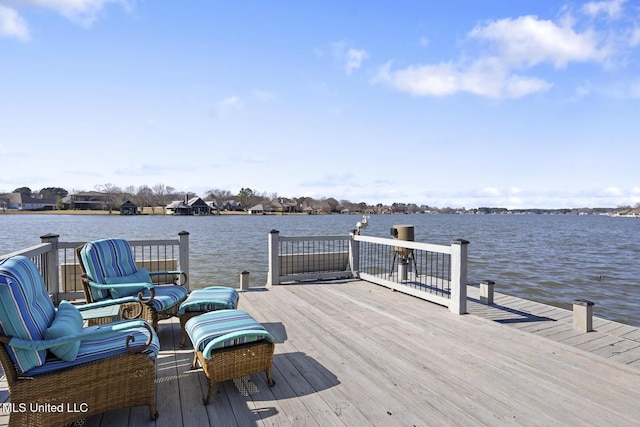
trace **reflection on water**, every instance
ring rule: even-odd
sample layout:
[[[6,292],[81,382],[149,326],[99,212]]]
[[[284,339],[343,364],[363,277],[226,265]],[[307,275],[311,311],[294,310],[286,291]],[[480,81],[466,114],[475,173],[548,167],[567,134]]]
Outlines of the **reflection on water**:
[[[454,239],[461,238],[470,241],[468,279],[472,284],[486,279],[496,281],[496,291],[566,308],[578,297],[595,301],[594,315],[630,324],[640,327],[640,240],[640,220],[632,218],[613,218],[597,216],[550,215],[372,215],[363,234],[389,238],[392,225],[410,224],[415,226],[415,241],[448,245]],[[249,271],[252,285],[265,285],[268,267],[267,250],[268,232],[273,229],[279,230],[282,236],[345,234],[353,230],[361,217],[357,215],[271,216],[226,215],[210,217],[139,216],[135,217],[79,215],[0,215],[0,226],[3,230],[0,242],[0,253],[6,253],[39,243],[41,234],[55,233],[64,241],[83,241],[106,237],[121,237],[133,240],[176,238],[181,230],[190,232],[191,283],[195,286],[224,285],[238,286],[240,272]]]

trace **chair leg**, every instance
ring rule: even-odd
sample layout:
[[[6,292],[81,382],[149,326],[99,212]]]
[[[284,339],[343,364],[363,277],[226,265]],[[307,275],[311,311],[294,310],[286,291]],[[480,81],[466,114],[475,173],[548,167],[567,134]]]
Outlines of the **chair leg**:
[[[204,405],[208,405],[210,403],[213,393],[215,385],[216,384],[211,381],[208,381],[209,383],[208,393],[206,397],[203,400]]]
[[[150,404],[149,407],[150,420],[155,420],[157,419],[159,415],[157,411],[155,409],[155,404]]]
[[[182,334],[181,341],[179,345],[180,348],[184,348],[186,340],[186,333],[183,328],[182,330]]]
[[[197,355],[195,349],[194,352],[194,356],[192,364],[190,368],[192,370],[198,369],[197,368]]]
[[[265,371],[267,378],[267,385],[268,383],[269,387],[273,387],[275,385],[275,381],[272,377],[271,374],[271,370],[269,369],[266,371]]]

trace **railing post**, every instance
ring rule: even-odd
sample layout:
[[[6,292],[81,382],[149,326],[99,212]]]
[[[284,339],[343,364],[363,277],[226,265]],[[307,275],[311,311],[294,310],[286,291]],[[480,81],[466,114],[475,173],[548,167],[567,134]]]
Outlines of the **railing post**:
[[[467,306],[466,302],[467,296],[467,249],[470,242],[462,239],[458,239],[451,242],[451,302],[449,307],[450,311],[456,314],[465,314],[467,310]]]
[[[179,267],[186,275],[187,279],[185,283],[181,283],[189,292],[189,281],[190,277],[189,272],[189,232],[183,231],[178,234],[179,238]]]
[[[270,231],[268,239],[268,249],[269,269],[267,279],[267,286],[278,285],[280,284],[280,274],[279,251],[279,231],[274,229]]]
[[[42,269],[43,278],[47,287],[47,292],[51,295],[54,302],[56,305],[58,303],[60,290],[59,273],[58,246],[59,235],[53,234],[47,234],[40,237],[42,243],[47,243],[51,244],[51,249],[43,255],[42,262],[43,262]]]
[[[359,241],[355,240],[356,233],[351,233],[350,235],[351,237],[349,241],[349,264],[351,267],[351,271],[353,278],[359,278],[359,272],[360,268],[359,263]]]

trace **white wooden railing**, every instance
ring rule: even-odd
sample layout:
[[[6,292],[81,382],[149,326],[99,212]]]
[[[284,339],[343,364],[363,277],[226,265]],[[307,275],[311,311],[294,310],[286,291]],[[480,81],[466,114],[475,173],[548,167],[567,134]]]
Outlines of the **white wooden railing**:
[[[41,243],[25,249],[6,254],[0,255],[0,260],[16,255],[22,255],[33,260],[41,273],[48,291],[55,303],[64,300],[75,300],[84,299],[81,277],[82,273],[75,252],[76,248],[87,242],[61,241],[57,234],[49,234],[41,237]],[[187,278],[186,282],[179,283],[189,289],[189,233],[184,231],[179,233],[178,239],[158,240],[133,240],[129,241],[132,247],[137,264],[151,271],[169,271],[179,269],[186,274],[179,279]]]
[[[467,283],[467,247],[469,242],[461,239],[453,241],[449,246],[366,236],[355,234],[339,236],[305,236],[289,237],[281,236],[277,230],[272,230],[269,234],[269,268],[267,285],[277,285],[307,280],[315,280],[337,278],[359,278],[448,307],[450,311],[459,314],[466,313]]]

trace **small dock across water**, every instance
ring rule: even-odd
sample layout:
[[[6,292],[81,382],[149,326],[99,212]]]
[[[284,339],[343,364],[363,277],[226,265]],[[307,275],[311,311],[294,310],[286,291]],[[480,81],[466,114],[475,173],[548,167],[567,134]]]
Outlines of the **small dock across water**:
[[[594,332],[582,333],[572,330],[572,312],[496,293],[493,306],[479,304],[477,288],[469,287],[468,315],[455,315],[445,308],[368,282],[349,280],[255,288],[241,293],[240,306],[263,324],[277,339],[273,373],[276,385],[270,389],[263,374],[218,384],[213,402],[207,407],[201,403],[207,386],[202,370],[189,370],[193,350],[179,349],[180,333],[178,320],[161,322],[159,329],[162,349],[157,365],[157,421],[149,422],[146,407],[113,411],[86,420],[86,426],[332,426],[537,425],[640,426],[640,329],[595,318]],[[7,401],[6,384],[0,387],[0,397]],[[9,417],[0,413],[0,424],[6,425]]]

